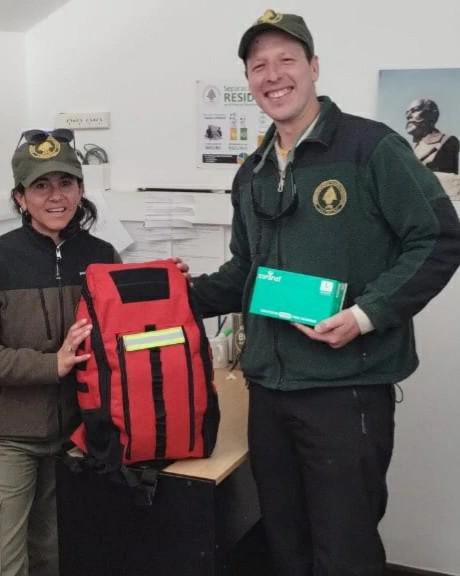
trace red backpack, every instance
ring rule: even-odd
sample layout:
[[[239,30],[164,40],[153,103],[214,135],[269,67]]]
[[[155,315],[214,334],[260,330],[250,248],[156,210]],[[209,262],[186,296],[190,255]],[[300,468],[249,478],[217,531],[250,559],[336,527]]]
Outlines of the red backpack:
[[[77,393],[83,422],[70,438],[90,459],[98,470],[110,472],[125,464],[147,461],[208,457],[214,448],[220,416],[216,392],[212,381],[213,375],[209,346],[202,322],[192,304],[187,280],[172,261],[160,260],[139,264],[92,264],[88,267],[76,318],[88,318],[93,326],[92,333],[81,345],[82,352],[91,352],[91,358],[77,369]]]

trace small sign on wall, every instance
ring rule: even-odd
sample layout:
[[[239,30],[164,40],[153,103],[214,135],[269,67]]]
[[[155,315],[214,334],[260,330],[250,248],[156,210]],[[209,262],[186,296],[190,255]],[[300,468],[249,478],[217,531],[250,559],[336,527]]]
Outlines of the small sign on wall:
[[[56,115],[55,128],[67,128],[75,130],[84,130],[105,129],[110,128],[110,112],[101,112],[89,113],[84,112],[80,113],[60,113]]]

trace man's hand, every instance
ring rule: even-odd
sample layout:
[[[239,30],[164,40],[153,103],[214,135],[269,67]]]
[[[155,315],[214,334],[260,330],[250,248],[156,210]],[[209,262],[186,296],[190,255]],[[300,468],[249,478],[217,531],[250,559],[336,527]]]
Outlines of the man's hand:
[[[322,321],[316,325],[314,329],[305,325],[294,323],[293,325],[300,331],[313,340],[321,341],[336,349],[343,347],[355,338],[360,335],[360,329],[354,315],[350,309],[346,309]]]
[[[92,325],[88,323],[88,320],[83,319],[76,322],[71,326],[61,347],[57,353],[58,371],[58,376],[61,378],[67,375],[72,369],[74,365],[88,360],[91,356],[91,354],[86,354],[76,355],[76,351],[83,340],[91,334]]]
[[[176,266],[179,270],[184,276],[190,284],[191,282],[191,276],[189,272],[189,266],[178,257],[171,257],[173,258],[169,258],[176,264]]]

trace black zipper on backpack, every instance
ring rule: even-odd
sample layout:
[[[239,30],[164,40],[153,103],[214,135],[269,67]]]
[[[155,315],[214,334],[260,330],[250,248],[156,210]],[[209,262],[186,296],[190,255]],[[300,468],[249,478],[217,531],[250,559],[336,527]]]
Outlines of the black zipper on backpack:
[[[127,459],[131,459],[132,436],[131,431],[130,411],[129,404],[128,384],[127,377],[126,363],[124,345],[122,336],[117,336],[117,352],[119,361],[121,381],[123,412],[124,422],[128,440],[125,454]]]
[[[110,411],[110,396],[111,372],[105,351],[100,327],[91,296],[88,291],[86,283],[83,283],[82,290],[82,295],[85,301],[93,327],[91,333],[91,345],[94,352],[96,362],[98,369],[98,377],[99,389],[101,400],[101,410],[105,415],[109,417]]]
[[[204,424],[201,431],[203,437],[205,453],[209,456],[208,443],[209,436],[207,432],[209,428],[216,428],[220,417],[216,391],[213,384],[214,376],[212,362],[209,350],[209,343],[193,292],[188,288],[188,293],[189,301],[193,316],[199,331],[200,339],[200,355],[203,366],[206,387],[207,403],[206,411],[204,415]],[[191,437],[190,445],[194,448],[195,441],[195,420],[193,368],[191,358],[190,346],[184,331],[184,337],[186,341],[186,358],[189,377],[192,379],[189,388],[190,426],[193,431],[193,445]],[[210,414],[214,424],[209,425],[209,418]],[[214,440],[211,445],[214,446]]]
[[[188,397],[189,419],[189,451],[193,451],[195,444],[195,407],[193,369],[191,356],[190,345],[186,334],[184,330],[184,346],[187,370],[188,388]]]

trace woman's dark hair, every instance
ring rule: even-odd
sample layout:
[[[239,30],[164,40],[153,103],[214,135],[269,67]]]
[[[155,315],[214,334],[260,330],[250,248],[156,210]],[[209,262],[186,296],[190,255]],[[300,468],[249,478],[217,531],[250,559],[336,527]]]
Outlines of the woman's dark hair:
[[[73,217],[65,228],[60,232],[59,236],[63,239],[69,238],[82,229],[89,230],[97,219],[97,209],[95,204],[83,195],[82,196],[74,216]],[[15,210],[20,214],[24,223],[30,223],[31,220],[30,213],[22,211],[20,205],[15,197],[17,193],[23,195],[25,191],[24,185],[20,184],[11,190],[11,198],[13,202]],[[77,178],[76,179],[81,186],[82,184],[82,180]]]

